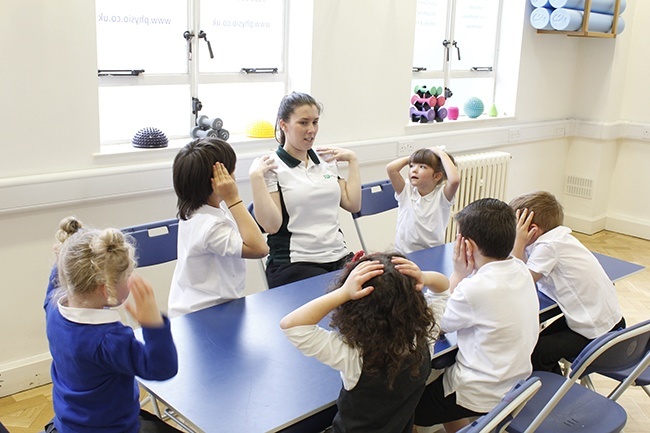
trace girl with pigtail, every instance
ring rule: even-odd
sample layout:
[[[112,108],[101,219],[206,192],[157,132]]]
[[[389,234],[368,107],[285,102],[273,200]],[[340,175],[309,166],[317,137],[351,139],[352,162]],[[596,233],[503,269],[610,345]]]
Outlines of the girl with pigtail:
[[[176,349],[172,339],[169,320],[161,315],[151,285],[132,272],[135,267],[135,250],[131,240],[119,230],[110,228],[102,230],[86,228],[73,216],[61,221],[56,237],[55,251],[57,259],[48,287],[45,302],[47,336],[52,357],[53,402],[55,417],[46,427],[46,432],[179,432],[150,413],[140,410],[138,385],[135,376],[150,380],[165,380],[175,376],[178,366]],[[133,329],[120,323],[120,315],[116,308],[122,305],[142,325],[145,344],[134,337]],[[130,292],[134,302],[124,304]]]

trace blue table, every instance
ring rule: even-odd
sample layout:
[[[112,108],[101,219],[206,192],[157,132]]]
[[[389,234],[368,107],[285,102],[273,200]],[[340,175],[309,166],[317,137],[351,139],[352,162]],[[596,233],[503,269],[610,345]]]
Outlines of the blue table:
[[[324,293],[337,274],[331,273],[251,295],[244,298],[172,319],[171,326],[179,357],[179,372],[174,378],[163,382],[139,380],[145,389],[187,421],[189,427],[198,432],[293,432],[318,431],[331,423],[336,410],[335,403],[341,387],[340,373],[303,354],[292,346],[279,327],[279,320],[289,312]],[[447,244],[435,248],[410,254],[410,258],[425,270],[435,270],[450,276],[453,269],[451,258],[453,244]],[[437,368],[453,362],[456,348],[455,334],[450,334],[436,343],[434,364]],[[610,275],[623,276],[642,267],[628,268],[629,263],[603,256],[607,259],[603,264]],[[546,307],[551,308],[554,303],[548,298]],[[322,326],[328,326],[328,319],[323,319]]]

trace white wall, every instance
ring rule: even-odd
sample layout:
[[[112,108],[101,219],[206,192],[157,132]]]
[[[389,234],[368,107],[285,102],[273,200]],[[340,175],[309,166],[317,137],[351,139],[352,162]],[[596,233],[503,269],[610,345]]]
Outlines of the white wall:
[[[314,55],[300,86],[310,85],[312,93],[325,104],[318,143],[342,143],[356,149],[361,157],[363,182],[385,178],[384,165],[394,156],[398,140],[412,140],[419,145],[447,143],[450,152],[465,153],[481,148],[507,150],[513,157],[508,183],[508,198],[535,189],[548,189],[563,199],[570,221],[589,230],[602,226],[650,238],[650,194],[644,161],[650,161],[650,148],[643,129],[650,127],[649,89],[644,80],[650,61],[644,52],[650,20],[648,2],[630,2],[626,12],[627,30],[615,40],[588,40],[556,35],[537,35],[526,23],[522,42],[516,118],[407,128],[405,115],[408,105],[415,0],[312,0],[314,19],[311,49]],[[0,274],[4,276],[0,291],[0,396],[47,381],[48,355],[42,307],[43,296],[52,260],[53,236],[60,218],[73,213],[91,225],[121,227],[174,216],[175,205],[169,168],[175,149],[139,153],[131,157],[93,155],[99,151],[94,24],[96,19],[92,1],[73,0],[20,2],[13,0],[0,0],[0,151]],[[594,200],[586,202],[562,194],[565,174],[593,176],[598,180]],[[246,174],[250,159],[270,147],[268,142],[236,145],[240,159],[237,172],[243,200],[251,200]],[[160,303],[165,305],[171,267],[158,271],[143,271],[154,283]],[[248,272],[250,292],[261,288],[257,264],[252,262]],[[353,250],[358,246],[348,215],[342,224]],[[521,129],[521,141],[509,142],[509,129]],[[301,53],[292,53],[291,62],[299,61]],[[567,134],[554,134],[558,127]]]

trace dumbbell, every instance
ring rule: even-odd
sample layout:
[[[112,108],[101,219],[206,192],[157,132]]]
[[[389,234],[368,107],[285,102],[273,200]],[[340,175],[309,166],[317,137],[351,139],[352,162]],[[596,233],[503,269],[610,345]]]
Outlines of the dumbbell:
[[[206,138],[204,137],[220,138],[219,133],[220,130],[209,129],[205,130],[203,129],[199,126],[196,126],[191,129],[190,136],[193,138]]]
[[[418,95],[418,97],[423,98],[428,98],[432,96],[433,96],[433,94],[430,89],[427,88],[427,86],[423,86],[417,85],[414,89],[414,93]]]
[[[210,119],[205,115],[201,115],[197,120],[197,124],[201,129],[206,130],[211,129],[215,130],[219,130],[223,128],[223,123],[222,119],[218,118]]]
[[[418,110],[418,109],[414,107],[410,107],[410,115],[413,120],[413,116],[419,116],[424,118],[428,121],[433,121],[435,118],[436,114],[434,109],[424,110]],[[419,120],[422,122],[422,119]]]
[[[416,105],[420,110],[422,106],[422,105],[419,106],[419,107],[415,104],[428,104],[431,107],[435,106],[437,102],[437,98],[435,96],[431,96],[427,98],[423,98],[421,97],[417,94],[411,96],[411,104]]]
[[[436,101],[432,105],[436,107],[441,107],[445,104],[446,100],[446,99],[444,96],[440,95],[436,97]]]
[[[435,119],[436,122],[441,122],[447,117],[448,113],[447,109],[443,107],[439,107],[441,108],[437,109]]]

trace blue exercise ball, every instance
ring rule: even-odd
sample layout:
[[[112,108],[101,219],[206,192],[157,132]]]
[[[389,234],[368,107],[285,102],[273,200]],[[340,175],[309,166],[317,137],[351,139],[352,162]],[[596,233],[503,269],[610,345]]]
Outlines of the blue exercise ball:
[[[483,101],[477,97],[470,97],[464,105],[464,112],[468,117],[473,119],[479,117],[483,112],[485,107]]]

